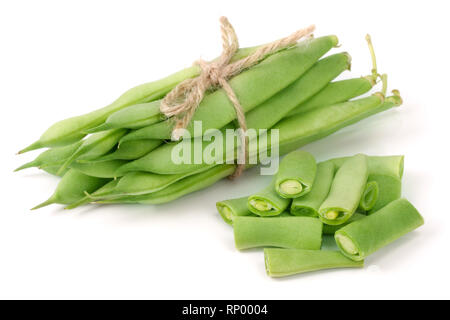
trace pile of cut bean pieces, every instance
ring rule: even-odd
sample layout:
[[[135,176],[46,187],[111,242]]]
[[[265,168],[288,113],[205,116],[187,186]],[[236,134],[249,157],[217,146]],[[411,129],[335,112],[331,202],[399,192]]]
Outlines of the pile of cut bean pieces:
[[[424,221],[422,217],[413,205],[401,196],[404,156],[369,156],[361,154],[348,157],[331,159],[317,164],[315,158],[308,152],[297,150],[286,155],[281,162],[277,173],[266,188],[249,196],[240,198],[221,201],[216,204],[218,210],[224,221],[233,226],[236,249],[241,250],[263,246],[267,275],[274,277],[280,277],[312,271],[335,268],[354,268],[363,267],[365,258],[409,232],[423,225]],[[338,250],[321,250],[323,235],[334,235]]]

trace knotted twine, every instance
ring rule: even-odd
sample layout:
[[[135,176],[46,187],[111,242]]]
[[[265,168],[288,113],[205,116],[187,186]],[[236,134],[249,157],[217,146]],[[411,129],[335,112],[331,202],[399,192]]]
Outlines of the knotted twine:
[[[240,176],[245,167],[245,161],[248,151],[248,139],[245,134],[247,129],[244,111],[236,95],[227,80],[246,69],[256,64],[266,56],[293,45],[299,40],[304,37],[311,34],[316,27],[313,25],[295,32],[289,36],[259,47],[253,54],[232,63],[229,62],[239,49],[238,39],[234,29],[226,17],[220,17],[220,24],[222,43],[222,53],[219,58],[211,62],[200,59],[193,64],[200,66],[201,71],[198,77],[186,80],[177,85],[174,89],[165,96],[160,105],[160,110],[166,117],[175,117],[176,122],[172,134],[172,140],[178,140],[181,138],[180,129],[185,129],[190,122],[198,106],[204,97],[206,90],[212,87],[222,87],[232,104],[235,110],[238,123],[241,130],[239,133],[241,144],[239,159],[244,159],[244,163],[238,163],[235,172],[230,176],[233,178]]]

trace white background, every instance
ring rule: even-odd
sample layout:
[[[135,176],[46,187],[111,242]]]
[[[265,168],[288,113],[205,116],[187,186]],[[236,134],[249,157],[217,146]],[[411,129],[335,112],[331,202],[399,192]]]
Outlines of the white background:
[[[225,299],[376,298],[449,298],[449,181],[449,69],[448,9],[443,1],[211,1],[5,1],[0,4],[0,75],[1,129],[0,298],[221,298]],[[334,51],[349,51],[353,57],[353,77],[370,72],[370,60],[364,37],[367,32],[372,35],[381,72],[389,72],[390,89],[399,88],[405,101],[402,107],[366,120],[306,147],[319,160],[362,152],[370,154],[405,154],[404,195],[414,203],[427,220],[425,226],[368,258],[364,269],[324,271],[277,280],[266,277],[261,249],[242,253],[235,251],[231,228],[221,220],[215,209],[216,201],[253,192],[269,181],[269,177],[260,177],[257,169],[247,172],[235,182],[223,181],[210,188],[166,205],[156,206],[133,205],[93,206],[67,211],[55,205],[30,213],[29,208],[46,199],[56,186],[58,179],[33,169],[13,174],[12,169],[36,156],[37,152],[16,157],[18,150],[36,139],[52,122],[104,106],[130,87],[162,77],[189,65],[199,57],[212,58],[219,54],[221,46],[217,18],[227,15],[237,31],[242,46],[250,46],[277,39],[312,23],[317,25],[316,35],[337,34],[343,47]]]

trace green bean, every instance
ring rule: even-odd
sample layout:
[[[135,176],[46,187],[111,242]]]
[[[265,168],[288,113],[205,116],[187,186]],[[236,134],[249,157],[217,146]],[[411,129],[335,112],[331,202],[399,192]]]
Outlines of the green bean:
[[[133,88],[127,91],[111,104],[105,107],[83,115],[66,119],[58,122],[51,126],[48,130],[44,132],[40,139],[29,146],[18,152],[23,153],[40,148],[61,146],[73,143],[82,139],[86,134],[85,132],[91,128],[101,125],[107,118],[111,114],[125,107],[139,103],[150,102],[163,97],[179,83],[187,79],[195,77],[200,74],[200,67],[196,65],[180,71],[160,80],[143,84]],[[249,55],[255,51],[257,47],[239,49],[232,59],[233,62]]]
[[[122,177],[116,187],[108,194],[102,194],[101,199],[107,199],[125,196],[134,196],[153,193],[168,187],[172,184],[191,175],[199,173],[206,169],[202,169],[189,173],[173,175],[162,175],[145,172],[132,172],[127,174]],[[93,199],[97,199],[95,196]]]
[[[336,231],[353,222],[357,221],[366,217],[366,215],[362,213],[358,212],[355,212],[352,216],[351,218],[341,225],[330,225],[324,224],[323,227],[323,234],[328,235],[334,235]]]
[[[72,168],[87,175],[95,177],[104,178],[114,178],[118,177],[116,174],[117,169],[128,161],[122,160],[107,160],[109,161],[93,162],[81,162],[75,161],[69,166]]]
[[[113,179],[93,192],[92,193],[88,193],[84,192],[84,196],[77,201],[70,203],[67,207],[66,205],[65,209],[73,209],[82,205],[88,204],[89,203],[93,201],[93,197],[99,197],[103,195],[104,194],[109,194],[117,185],[120,180],[121,179]]]
[[[302,115],[286,118],[273,127],[280,130],[279,149],[281,155],[285,154],[305,145],[310,142],[320,139],[335,132],[344,127],[354,123],[377,112],[385,111],[389,108],[395,107],[401,105],[401,98],[396,96],[386,98],[385,103],[379,95],[373,96],[352,101],[341,104],[323,107],[313,110]],[[224,165],[218,165],[199,174],[190,176],[158,192],[136,196],[123,197],[112,200],[98,201],[101,203],[162,203],[174,200],[184,195],[207,187],[227,176],[233,173],[235,166],[222,164]],[[386,161],[381,159],[381,163]],[[268,141],[271,141],[270,136]],[[179,185],[181,189],[177,188]]]
[[[377,183],[379,188],[378,198],[373,208],[367,212],[369,215],[377,211],[382,208],[389,203],[400,198],[401,194],[402,184],[401,179],[387,175],[375,174],[370,174],[368,180],[368,181],[372,181]]]
[[[71,168],[66,168],[66,169],[59,173],[58,173],[61,166],[59,165],[48,165],[50,166],[46,166],[39,169],[41,169],[48,173],[56,176],[63,177],[70,169]]]
[[[334,175],[334,164],[328,161],[327,162],[319,163],[317,166],[317,173],[312,187],[310,192],[306,195],[302,197],[297,198],[293,200],[290,210],[291,214],[298,216],[303,216],[318,217],[318,211],[320,206],[326,198],[329,192]]]
[[[169,202],[177,199],[185,195],[208,187],[219,180],[232,174],[235,169],[235,165],[220,165],[222,166],[217,166],[197,174],[189,176],[181,180],[177,183],[174,183],[163,189],[153,193],[131,196],[126,196],[112,199],[100,200],[96,203],[130,203],[153,204],[159,204]]]
[[[124,142],[120,144],[114,152],[107,154],[96,159],[90,161],[96,161],[119,160],[134,160],[140,158],[144,156],[161,145],[164,142],[160,140],[142,139],[144,140],[136,140]],[[79,160],[80,162],[84,162],[86,160]]]
[[[329,194],[319,209],[319,217],[324,223],[334,225],[340,225],[349,219],[357,209],[366,185],[368,176],[367,161],[366,155],[358,154],[345,161],[343,165],[337,170],[331,186]]]
[[[311,250],[285,249],[271,248],[264,249],[266,273],[272,277],[280,277],[327,269],[344,268],[361,268],[365,265],[363,261],[354,261],[346,257],[339,252],[335,251]]]
[[[320,250],[322,239],[322,224],[318,219],[305,217],[287,217],[280,219],[267,219],[256,217],[251,217],[239,216],[234,220],[233,225],[235,244],[236,248],[240,250],[258,247],[264,247],[268,246],[297,249],[303,249]]]
[[[385,175],[395,177],[401,179],[403,175],[404,167],[404,156],[400,155],[396,155],[392,156],[368,156],[368,168],[369,174],[374,174]],[[338,170],[345,161],[351,157],[342,157],[338,158],[330,159],[335,165]],[[386,103],[390,103],[388,100]]]
[[[247,201],[248,197],[242,197],[240,198],[225,200],[216,203],[217,210],[225,222],[232,225],[234,220],[239,216],[256,216],[248,209],[247,205]]]
[[[259,216],[276,216],[280,214],[288,208],[291,202],[291,199],[287,199],[282,197],[276,192],[275,187],[275,178],[269,186],[258,192],[248,197],[248,209],[253,213]]]
[[[374,82],[370,78],[362,77],[358,78],[342,80],[329,83],[325,88],[305,102],[296,107],[295,109],[291,110],[288,116],[293,116],[299,114],[301,114],[319,107],[341,103],[362,95],[368,92],[373,88]]]
[[[375,205],[378,199],[379,191],[379,187],[376,181],[368,181],[366,185],[360,200],[359,207],[359,209],[365,212],[371,210]]]
[[[110,179],[106,179],[88,176],[82,173],[75,170],[71,169],[63,176],[58,185],[54,193],[49,199],[31,209],[33,210],[52,204],[56,203],[63,204],[69,204],[78,201],[84,197],[84,192],[91,192],[99,188],[103,185],[107,183]]]
[[[290,153],[284,157],[280,164],[275,180],[275,190],[282,198],[297,198],[308,194],[311,190],[316,174],[317,165],[314,156],[305,151],[299,150]]]
[[[160,112],[160,100],[156,100],[148,103],[138,104],[127,107],[116,112],[110,115],[103,124],[86,131],[87,133],[91,133],[108,130],[121,128],[132,129],[138,129],[164,120],[164,118]]]
[[[335,237],[337,243],[343,254],[353,260],[358,261],[364,259],[371,254],[399,238],[405,234],[423,225],[424,221],[417,209],[407,200],[403,198],[393,201],[375,213],[365,218],[347,225],[336,232]]]
[[[316,61],[333,47],[337,45],[337,36],[328,36],[319,38],[307,40],[290,49],[282,51],[267,58],[255,66],[233,77],[229,82],[239,100],[242,109],[246,113],[289,85],[307,71]],[[202,135],[207,129],[219,129],[236,119],[236,111],[222,88],[210,94],[206,95],[196,110],[188,129],[192,137]],[[137,130],[123,138],[122,141],[147,138],[156,139],[170,139],[175,122],[169,121],[162,122]],[[194,121],[202,121],[202,132],[194,132],[193,126]]]
[[[116,145],[118,141],[127,131],[124,129],[116,129],[103,132],[96,133],[87,138],[75,152],[66,160],[64,162],[60,169],[62,171],[71,165],[73,161],[78,160],[90,160],[102,156],[108,152]]]
[[[250,129],[266,129],[271,127],[278,122],[294,107],[322,88],[330,80],[349,67],[350,60],[348,54],[342,53],[333,55],[319,61],[300,78],[293,83],[288,87],[246,114],[247,127]],[[121,172],[138,171],[146,171],[163,174],[176,174],[199,169],[207,165],[204,163],[196,163],[193,161],[194,153],[194,139],[180,142],[189,144],[186,147],[191,149],[191,163],[187,164],[175,164],[171,159],[172,150],[178,146],[174,143],[165,145],[157,149],[145,156],[129,164],[125,167],[121,168]],[[202,143],[203,151],[211,144],[208,143]],[[224,142],[223,150],[228,150],[225,139]],[[272,113],[271,117],[267,117],[268,113]],[[226,151],[222,160],[225,161]],[[273,114],[272,110],[278,110]],[[226,132],[223,128],[221,132]]]
[[[63,161],[67,159],[81,146],[82,142],[80,141],[70,145],[61,147],[52,148],[45,151],[38,155],[34,160],[23,165],[13,171],[17,171],[32,167],[51,166],[55,167],[57,165],[59,169],[59,165]]]

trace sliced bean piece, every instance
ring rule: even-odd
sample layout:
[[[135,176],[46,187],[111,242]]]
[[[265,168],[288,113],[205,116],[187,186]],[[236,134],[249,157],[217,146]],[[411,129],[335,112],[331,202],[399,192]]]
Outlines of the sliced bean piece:
[[[282,198],[295,198],[303,196],[307,194],[311,191],[316,174],[317,167],[315,158],[309,153],[305,151],[299,150],[290,153],[284,157],[279,166],[279,168],[275,178],[275,190]]]
[[[319,209],[319,217],[325,224],[338,225],[342,224],[352,216],[358,207],[362,195],[366,185],[368,176],[367,159],[365,155],[359,154],[350,158],[337,170],[330,189],[330,193],[322,204]]]
[[[424,224],[423,218],[414,206],[407,200],[403,198],[393,201],[375,213],[365,218],[347,225],[336,232],[335,237],[337,243],[343,254],[353,260],[358,261],[362,260],[371,254],[399,238],[405,234],[410,232]]]
[[[242,197],[240,198],[232,199],[221,201],[216,203],[216,207],[219,213],[225,222],[232,225],[234,220],[239,216],[256,216],[248,209],[247,205],[247,201],[248,197]]]
[[[400,198],[401,196],[402,184],[401,179],[394,177],[386,175],[376,174],[370,174],[368,180],[372,181],[377,183],[379,188],[378,198],[373,208],[368,211],[369,215],[377,211],[382,208],[389,203]]]
[[[106,179],[88,176],[82,173],[75,170],[71,169],[63,176],[58,185],[54,193],[49,199],[31,209],[33,210],[52,204],[56,203],[63,204],[69,204],[78,201],[84,197],[86,192],[92,192],[96,190],[108,182],[111,179]]]
[[[316,61],[337,44],[337,36],[327,36],[303,41],[295,47],[282,51],[267,58],[255,66],[233,77],[229,82],[239,100],[241,106],[245,113],[251,110],[292,83],[308,70]],[[219,129],[236,119],[236,111],[222,88],[210,94],[206,95],[197,108],[190,124],[187,128],[192,137],[202,135],[207,129]],[[171,139],[171,134],[174,127],[174,121],[165,121],[136,131],[128,135],[122,140],[147,138],[156,139]],[[194,121],[202,121],[202,132],[194,133],[193,126]]]
[[[266,273],[272,277],[281,277],[308,272],[327,269],[344,268],[361,268],[365,265],[363,261],[354,261],[346,257],[337,251],[309,250],[288,249],[266,248],[264,250]]]
[[[287,199],[282,197],[276,192],[275,187],[275,179],[271,184],[262,190],[248,197],[248,203],[247,201],[248,208],[251,212],[259,216],[276,216],[280,214],[288,208],[291,202],[291,199]]]
[[[362,195],[360,200],[359,207],[360,210],[365,212],[371,210],[375,205],[378,199],[379,192],[379,188],[377,182],[373,181],[368,181]]]
[[[298,216],[303,216],[318,217],[318,211],[320,206],[328,195],[334,175],[334,164],[328,161],[327,162],[319,163],[317,166],[317,171],[315,179],[312,187],[310,192],[303,197],[295,198],[292,203],[290,210],[291,214]]]
[[[296,249],[303,249],[320,250],[322,239],[322,224],[318,219],[306,217],[285,217],[281,219],[267,219],[256,217],[250,217],[240,216],[235,219],[233,223],[234,236],[236,248],[240,250],[258,247],[265,247],[269,246]]]

